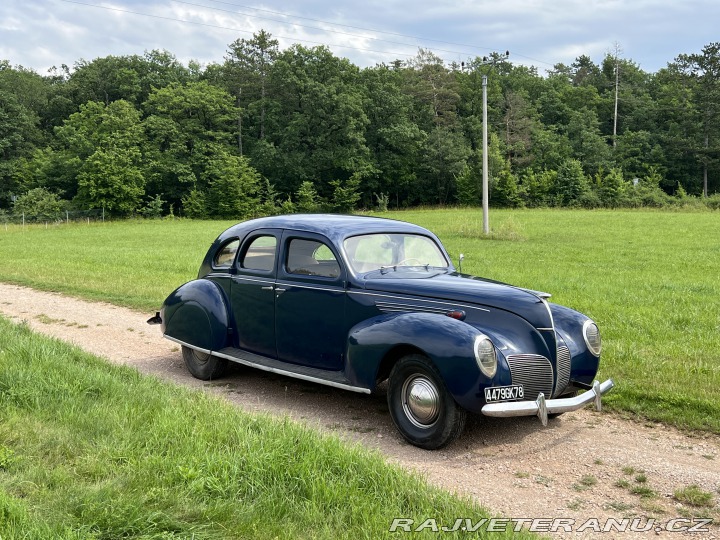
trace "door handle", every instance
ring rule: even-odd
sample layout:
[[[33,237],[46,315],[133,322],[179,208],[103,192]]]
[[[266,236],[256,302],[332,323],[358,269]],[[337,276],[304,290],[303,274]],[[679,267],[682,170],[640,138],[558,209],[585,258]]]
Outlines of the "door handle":
[[[265,286],[261,287],[261,290],[273,290],[274,288],[274,286]]]
[[[286,291],[286,289],[284,288],[279,288],[279,287],[275,289],[276,294],[278,295]]]

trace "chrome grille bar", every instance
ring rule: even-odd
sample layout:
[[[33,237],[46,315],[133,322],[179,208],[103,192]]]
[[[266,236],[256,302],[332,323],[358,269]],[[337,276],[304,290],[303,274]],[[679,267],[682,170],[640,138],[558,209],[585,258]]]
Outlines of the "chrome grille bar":
[[[569,349],[565,346],[560,346],[557,351],[557,363],[556,367],[557,371],[557,380],[553,397],[556,397],[562,394],[568,386],[570,380],[571,366],[571,357]]]
[[[524,391],[524,399],[529,400],[533,400],[537,398],[540,393],[548,396],[552,395],[553,383],[553,369],[549,360],[545,356],[530,354],[520,354],[516,355],[510,355],[506,358],[510,368],[513,384],[519,384],[523,385]]]

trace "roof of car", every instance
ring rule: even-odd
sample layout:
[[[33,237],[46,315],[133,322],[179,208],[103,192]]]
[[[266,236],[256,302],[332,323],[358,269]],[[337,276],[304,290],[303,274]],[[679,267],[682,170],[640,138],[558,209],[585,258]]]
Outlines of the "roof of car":
[[[289,229],[322,234],[336,242],[353,235],[383,232],[401,232],[416,233],[434,236],[427,230],[417,225],[397,220],[367,216],[342,215],[334,214],[291,214],[287,215],[259,218],[239,223],[231,227],[220,235],[220,240],[235,236],[243,236],[252,230],[261,229]]]

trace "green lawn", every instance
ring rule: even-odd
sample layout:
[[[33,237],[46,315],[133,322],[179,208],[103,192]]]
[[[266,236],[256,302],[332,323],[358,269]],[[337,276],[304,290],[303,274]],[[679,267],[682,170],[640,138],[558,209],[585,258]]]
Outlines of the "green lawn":
[[[490,216],[495,239],[484,239],[479,209],[427,209],[382,214],[426,226],[439,235],[456,262],[459,253],[465,253],[464,271],[551,293],[554,301],[582,311],[598,321],[605,341],[600,378],[613,377],[618,386],[606,401],[614,409],[681,426],[720,433],[720,225],[720,212],[691,213],[646,211],[494,210]],[[48,290],[55,290],[150,311],[158,308],[166,295],[179,284],[194,277],[210,242],[231,223],[186,221],[133,221],[101,224],[0,229],[0,279]]]
[[[287,420],[243,413],[223,400],[140,375],[136,370],[112,365],[67,344],[31,333],[26,327],[0,318],[0,539],[9,540],[193,539],[250,538],[374,539],[398,536],[387,531],[394,518],[413,518],[417,527],[427,519],[435,519],[440,526],[452,527],[456,518],[469,518],[476,522],[488,514],[475,504],[428,485],[417,476],[385,463],[382,457]],[[444,532],[442,537],[459,538],[463,534]],[[427,531],[420,538],[435,538],[438,534]],[[480,538],[491,536],[483,528]]]

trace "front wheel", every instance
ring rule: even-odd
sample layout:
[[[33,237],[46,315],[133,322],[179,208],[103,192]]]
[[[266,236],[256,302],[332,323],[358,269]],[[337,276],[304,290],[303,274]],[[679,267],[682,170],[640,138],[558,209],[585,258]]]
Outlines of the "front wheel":
[[[404,357],[397,362],[390,373],[387,396],[389,410],[394,423],[404,438],[413,445],[426,449],[439,449],[459,436],[464,427],[466,419],[466,411],[459,407],[447,390],[440,374],[428,358],[419,354],[413,354]]]
[[[205,353],[196,350],[186,346],[182,346],[182,352],[184,361],[188,370],[195,378],[206,381],[216,379],[223,376],[227,368],[228,360],[224,359]]]

